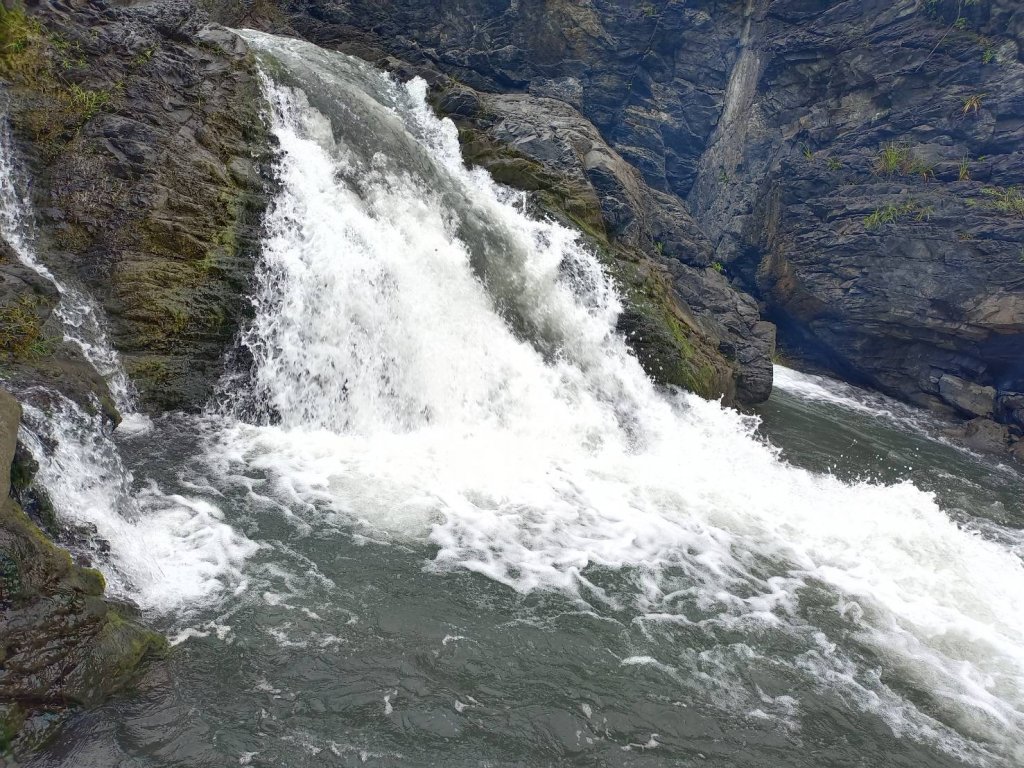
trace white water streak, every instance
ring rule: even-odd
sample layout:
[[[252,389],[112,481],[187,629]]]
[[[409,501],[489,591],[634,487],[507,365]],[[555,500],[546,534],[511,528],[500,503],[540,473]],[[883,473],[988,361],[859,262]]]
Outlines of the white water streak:
[[[242,566],[258,547],[229,525],[218,507],[204,499],[162,492],[154,483],[138,489],[116,446],[101,428],[98,417],[88,415],[70,400],[51,393],[48,411],[26,403],[20,437],[40,464],[36,480],[45,489],[64,526],[82,529],[78,539],[106,542],[116,568],[106,567],[102,554],[97,556],[107,578],[110,593],[137,603],[144,609],[162,612],[186,612],[199,605],[212,602],[245,585]]]
[[[63,324],[64,340],[77,346],[85,357],[106,381],[115,404],[123,416],[134,414],[137,408],[134,389],[121,364],[119,357],[107,337],[96,302],[85,292],[58,278],[37,256],[35,250],[36,236],[34,218],[23,177],[16,167],[10,129],[5,120],[0,119],[0,234],[14,250],[20,261],[53,284],[60,294],[60,300],[55,312]]]

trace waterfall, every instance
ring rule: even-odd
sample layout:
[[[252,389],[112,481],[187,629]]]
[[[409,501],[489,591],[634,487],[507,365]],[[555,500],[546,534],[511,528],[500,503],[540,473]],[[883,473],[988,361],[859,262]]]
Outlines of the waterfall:
[[[619,301],[595,258],[565,227],[528,217],[518,196],[462,165],[454,125],[432,116],[421,80],[401,85],[357,60],[301,42],[246,31],[241,34],[262,53],[274,78],[265,85],[281,152],[281,192],[269,217],[254,320],[244,339],[255,360],[252,387],[264,415],[255,425],[237,421],[223,429],[217,450],[232,471],[261,472],[301,515],[365,521],[396,539],[428,539],[437,549],[431,569],[470,569],[519,591],[560,590],[591,602],[632,606],[650,620],[686,626],[783,627],[807,649],[794,663],[864,707],[880,713],[898,733],[969,753],[972,738],[1004,755],[1024,758],[1024,565],[1010,550],[959,529],[930,495],[909,484],[846,483],[792,467],[755,436],[753,420],[693,396],[656,390],[613,329]],[[884,676],[859,665],[809,622],[805,603],[824,587],[857,644],[878,658]],[[630,593],[604,589],[599,574],[608,568],[635,574]],[[928,699],[929,716],[884,681],[891,673]]]
[[[670,638],[613,658],[614,668],[658,677],[645,704],[674,720],[698,687],[710,744],[714,711],[793,725],[800,695],[833,702],[849,734],[865,712],[899,737],[977,764],[1018,765],[1024,758],[1024,566],[1010,546],[958,525],[931,494],[910,483],[850,482],[795,467],[757,433],[758,420],[684,392],[655,388],[615,329],[622,302],[598,260],[573,230],[532,215],[524,197],[463,164],[455,125],[432,114],[421,79],[401,84],[364,62],[299,41],[243,30],[263,63],[269,115],[278,144],[279,191],[269,213],[252,297],[255,315],[239,337],[253,370],[224,380],[224,407],[198,417],[172,413],[129,435],[109,434],[77,405],[53,392],[47,408],[27,403],[22,438],[40,462],[39,479],[66,525],[96,531],[100,563],[116,595],[133,600],[180,641],[208,637],[198,674],[237,698],[181,703],[212,719],[218,749],[241,751],[243,765],[262,749],[298,750],[289,716],[307,718],[311,760],[324,748],[339,754],[337,720],[357,730],[375,721],[365,702],[381,703],[385,735],[417,733],[410,723],[450,724],[424,709],[405,719],[400,698],[431,687],[438,700],[507,667],[487,667],[488,645],[460,656],[462,637],[443,635],[442,650],[385,648],[399,666],[365,662],[345,710],[262,678],[307,679],[327,691],[340,655],[376,652],[395,624],[365,627],[350,605],[335,611],[331,601],[359,572],[358,546],[388,552],[438,592],[471,579],[524,602],[556,596],[558,604],[630,638]],[[65,334],[109,381],[122,411],[134,410],[133,394],[91,298],[36,258],[30,209],[4,133],[0,138],[0,230],[22,259],[59,287]],[[781,377],[790,391],[899,424],[917,421],[889,406],[796,374]],[[513,687],[489,709],[461,692],[453,711],[484,726],[509,717]],[[261,677],[252,690],[218,680],[217,660]],[[659,739],[629,743],[592,721],[614,751],[660,749]],[[143,726],[108,729],[134,732],[179,719],[176,709],[145,714]],[[587,667],[594,660],[555,648],[567,635],[551,640],[552,657]],[[519,619],[496,610],[498,633],[517,632]],[[765,669],[775,676],[776,695],[761,690]],[[386,577],[412,578],[382,557]],[[213,636],[237,646],[218,658]],[[367,643],[347,647],[346,627]],[[182,730],[165,740],[192,747]],[[779,680],[793,685],[793,696],[777,693]],[[591,703],[578,706],[590,724]]]

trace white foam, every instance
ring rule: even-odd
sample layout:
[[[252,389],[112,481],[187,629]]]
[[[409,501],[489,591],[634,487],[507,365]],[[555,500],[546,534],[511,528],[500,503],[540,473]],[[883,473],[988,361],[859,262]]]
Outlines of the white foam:
[[[142,608],[159,612],[186,612],[201,604],[213,602],[245,582],[241,567],[258,546],[225,522],[220,508],[203,499],[164,493],[154,484],[135,491],[133,478],[125,468],[115,445],[102,431],[97,418],[91,417],[69,400],[51,395],[52,406],[47,410],[26,404],[22,438],[40,464],[36,481],[46,489],[64,524],[71,526],[95,526],[96,534],[110,545],[110,559],[98,561],[113,593],[137,602]]]

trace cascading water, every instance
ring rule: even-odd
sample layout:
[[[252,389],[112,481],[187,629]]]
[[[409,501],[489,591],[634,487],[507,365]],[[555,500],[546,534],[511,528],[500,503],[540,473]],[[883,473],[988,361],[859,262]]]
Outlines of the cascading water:
[[[136,395],[117,354],[108,339],[100,318],[100,313],[93,299],[86,292],[55,276],[53,272],[35,256],[33,245],[35,238],[33,217],[27,191],[18,185],[24,176],[16,171],[10,130],[5,120],[0,120],[0,234],[14,250],[20,260],[53,284],[60,294],[60,300],[55,312],[63,325],[64,339],[79,348],[86,359],[107,382],[111,396],[123,416],[136,416]]]
[[[1024,565],[993,524],[969,529],[909,481],[879,483],[802,470],[756,436],[757,421],[696,397],[655,389],[614,330],[619,301],[594,256],[565,227],[530,218],[520,197],[463,165],[453,124],[433,117],[420,80],[402,86],[360,61],[301,42],[247,31],[241,34],[265,59],[271,122],[280,144],[280,193],[268,217],[252,323],[242,338],[255,363],[244,392],[228,391],[229,410],[197,420],[170,418],[134,441],[129,470],[203,509],[186,538],[210,591],[193,589],[160,606],[155,585],[147,604],[182,644],[173,697],[114,712],[130,726],[86,739],[62,764],[87,764],[126,754],[148,766],[180,763],[450,765],[556,763],[643,765],[690,760],[720,766],[884,764],[915,766],[1012,765],[1024,759]],[[123,536],[113,564],[143,584],[145,554]],[[842,392],[815,400],[868,419],[873,408]],[[131,513],[136,527],[176,525],[142,503]]]

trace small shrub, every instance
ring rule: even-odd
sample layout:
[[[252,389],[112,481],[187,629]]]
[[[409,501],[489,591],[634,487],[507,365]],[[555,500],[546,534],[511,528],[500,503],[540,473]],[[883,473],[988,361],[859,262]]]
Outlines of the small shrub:
[[[724,272],[724,266],[720,261],[716,261],[711,264],[712,269],[720,273]]]
[[[832,171],[840,171],[843,167],[843,163],[836,158],[829,158],[827,161],[827,168]]]

